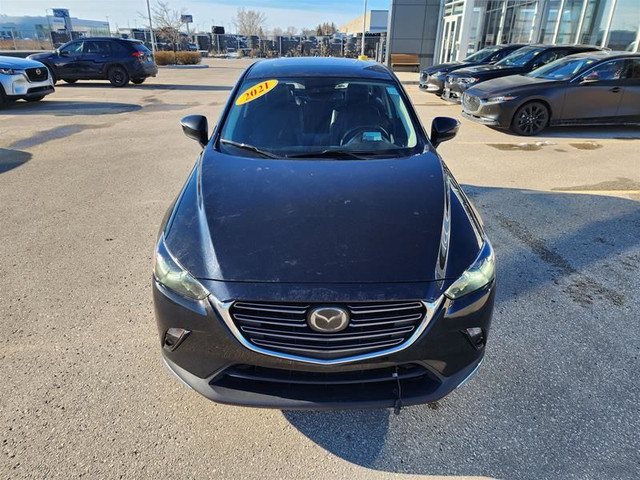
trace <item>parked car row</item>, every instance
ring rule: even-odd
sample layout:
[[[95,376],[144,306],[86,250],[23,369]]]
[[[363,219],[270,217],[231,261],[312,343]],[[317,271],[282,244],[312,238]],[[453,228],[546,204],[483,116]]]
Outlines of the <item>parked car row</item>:
[[[109,80],[114,87],[124,87],[130,83],[141,84],[150,76],[156,76],[158,70],[152,53],[141,41],[106,37],[76,39],[53,51],[34,54],[25,59],[10,57],[0,57],[0,106],[14,100],[23,99],[30,101],[38,101],[55,91],[54,85],[59,79],[73,84],[79,80]]]
[[[520,135],[537,135],[548,126],[586,124],[640,124],[640,54],[627,52],[612,52],[591,46],[575,45],[569,46],[553,45],[505,45],[482,50],[461,62],[433,66],[423,71],[420,80],[421,89],[440,95],[445,101],[462,103],[462,115],[467,119],[497,128],[509,129]],[[496,57],[506,52],[510,52],[497,62]]]

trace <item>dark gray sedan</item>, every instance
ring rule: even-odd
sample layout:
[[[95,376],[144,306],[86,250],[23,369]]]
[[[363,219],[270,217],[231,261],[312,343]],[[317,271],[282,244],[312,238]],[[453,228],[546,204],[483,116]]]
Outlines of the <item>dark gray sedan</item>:
[[[468,119],[491,126],[508,129],[520,135],[536,135],[548,126],[586,124],[640,124],[640,55],[627,52],[587,52],[566,57],[549,64],[526,75],[515,75],[486,81],[466,91],[462,98],[463,116]]]

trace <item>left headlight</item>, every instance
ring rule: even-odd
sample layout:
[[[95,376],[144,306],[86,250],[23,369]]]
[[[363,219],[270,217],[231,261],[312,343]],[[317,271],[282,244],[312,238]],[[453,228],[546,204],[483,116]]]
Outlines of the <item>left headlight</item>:
[[[509,101],[513,100],[517,97],[516,96],[510,95],[499,95],[501,96],[496,96],[487,98],[484,102],[485,103],[500,103]]]
[[[491,245],[486,239],[480,252],[473,264],[446,290],[445,295],[451,299],[456,299],[480,289],[490,283],[495,277],[495,256]]]
[[[11,75],[17,75],[22,74],[22,70],[15,69],[11,68],[1,68],[0,66],[0,74]]]
[[[185,269],[178,262],[169,251],[165,243],[163,234],[158,242],[154,261],[154,276],[157,281],[170,290],[184,297],[196,300],[201,300],[205,298],[209,295],[209,291],[199,282]]]

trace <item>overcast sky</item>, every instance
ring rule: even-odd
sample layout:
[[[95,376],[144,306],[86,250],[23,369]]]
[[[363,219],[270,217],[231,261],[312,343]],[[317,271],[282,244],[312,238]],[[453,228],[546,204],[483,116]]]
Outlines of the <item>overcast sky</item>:
[[[267,28],[294,26],[298,28],[313,27],[322,22],[333,22],[340,25],[362,14],[363,0],[185,0],[167,0],[172,8],[179,9],[183,7],[194,17],[194,23],[199,29],[209,31],[212,24],[223,25],[232,33],[232,19],[238,7],[262,11],[267,15]],[[0,0],[0,14],[16,16],[27,15],[44,15],[47,8],[68,8],[72,17],[96,20],[104,20],[108,15],[112,28],[141,26],[143,22],[138,12],[146,12],[146,0]],[[368,9],[389,9],[390,0],[368,0]],[[156,0],[150,0],[153,6]]]

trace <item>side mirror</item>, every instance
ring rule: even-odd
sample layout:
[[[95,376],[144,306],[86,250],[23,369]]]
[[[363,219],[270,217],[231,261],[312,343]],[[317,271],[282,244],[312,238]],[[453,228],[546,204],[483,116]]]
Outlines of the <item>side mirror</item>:
[[[184,133],[187,137],[197,140],[200,145],[204,148],[207,144],[209,140],[208,129],[208,122],[206,117],[201,115],[188,115],[190,116],[183,117],[180,122]]]
[[[586,75],[582,78],[580,82],[581,84],[592,83],[599,81],[600,79],[597,73],[593,72],[590,72],[590,73]]]
[[[58,52],[59,56],[64,57],[70,56],[68,55],[70,54],[66,51],[60,51]]]
[[[455,137],[460,127],[460,122],[454,118],[446,117],[435,117],[432,123],[430,140],[434,147],[436,147],[443,142],[451,139]]]

